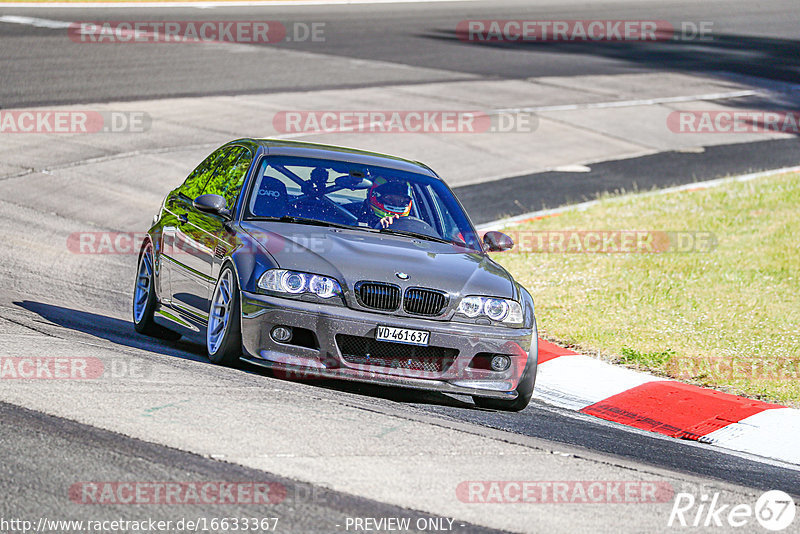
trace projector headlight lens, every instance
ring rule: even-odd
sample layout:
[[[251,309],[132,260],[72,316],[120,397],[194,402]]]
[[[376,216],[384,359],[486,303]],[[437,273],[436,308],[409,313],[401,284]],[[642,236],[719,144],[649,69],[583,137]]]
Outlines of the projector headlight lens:
[[[299,273],[288,271],[281,276],[281,285],[286,292],[294,294],[298,294],[304,292],[306,285],[306,275]]]
[[[335,279],[317,275],[312,275],[309,280],[308,285],[309,290],[321,298],[329,298],[337,294],[339,286]]]
[[[509,305],[506,300],[498,299],[489,299],[485,302],[484,313],[491,319],[495,321],[501,321],[506,318],[509,312]]]
[[[482,312],[483,308],[483,300],[479,297],[465,297],[461,302],[459,306],[459,312],[468,317],[473,318],[477,316]]]

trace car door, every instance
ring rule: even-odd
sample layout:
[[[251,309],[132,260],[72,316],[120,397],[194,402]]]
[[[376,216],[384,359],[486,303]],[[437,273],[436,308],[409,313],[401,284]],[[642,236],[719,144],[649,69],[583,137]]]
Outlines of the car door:
[[[162,287],[164,299],[174,307],[189,313],[193,310],[201,317],[202,303],[194,302],[195,306],[186,303],[196,301],[187,292],[187,266],[197,264],[195,257],[200,252],[187,245],[192,242],[188,237],[190,213],[195,210],[192,206],[193,199],[200,195],[216,169],[217,161],[223,157],[226,151],[222,148],[211,154],[189,175],[183,184],[168,195],[162,220],[163,228],[162,267]]]
[[[217,167],[217,172],[207,184],[203,192],[205,194],[215,194],[221,196],[225,199],[227,209],[233,214],[253,160],[253,154],[247,147],[236,146],[222,158],[222,163]],[[212,290],[217,278],[221,260],[236,245],[235,236],[225,228],[224,221],[220,217],[209,214],[201,214],[204,218],[204,229],[209,236],[213,236],[214,242],[213,256],[210,260]]]
[[[207,322],[211,292],[215,283],[214,260],[216,256],[224,256],[226,249],[224,245],[220,246],[221,238],[227,234],[224,225],[225,221],[220,216],[201,212],[193,207],[192,200],[201,194],[217,194],[225,198],[230,210],[234,207],[252,158],[248,149],[240,146],[227,146],[213,162],[213,170],[202,191],[193,197],[186,195],[181,197],[182,205],[178,210],[186,216],[179,221],[175,235],[175,246],[180,249],[180,262],[176,262],[171,280],[172,292],[172,304],[182,312],[190,314],[203,322]]]

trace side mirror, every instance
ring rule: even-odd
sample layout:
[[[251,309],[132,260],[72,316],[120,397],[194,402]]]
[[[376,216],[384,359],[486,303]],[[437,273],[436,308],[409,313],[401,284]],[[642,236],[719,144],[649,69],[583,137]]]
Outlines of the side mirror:
[[[227,204],[225,200],[222,196],[213,194],[205,194],[197,197],[193,202],[194,207],[201,212],[215,214],[220,216],[224,219],[229,220],[232,216],[230,212],[227,208]]]
[[[495,231],[488,231],[483,238],[483,242],[490,252],[500,252],[509,250],[513,248],[514,244],[513,240],[507,235],[501,232]]]

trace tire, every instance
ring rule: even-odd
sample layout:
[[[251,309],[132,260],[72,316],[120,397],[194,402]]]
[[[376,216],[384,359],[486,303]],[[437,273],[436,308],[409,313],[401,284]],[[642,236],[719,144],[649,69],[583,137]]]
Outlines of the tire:
[[[146,241],[141,250],[137,265],[137,274],[134,287],[132,307],[133,324],[136,332],[156,338],[175,341],[180,338],[180,334],[167,329],[155,323],[153,317],[157,303],[157,299],[155,294],[154,277],[153,247],[151,241]]]
[[[241,325],[240,298],[237,276],[231,265],[227,264],[222,269],[212,295],[208,326],[206,330],[206,346],[209,359],[216,364],[232,367],[238,366],[242,352]]]
[[[521,411],[527,407],[531,399],[534,390],[537,368],[537,364],[529,357],[522,377],[516,389],[517,395],[515,399],[510,401],[501,399],[473,396],[473,401],[477,407],[501,411],[517,412]],[[534,343],[538,339],[534,336]]]

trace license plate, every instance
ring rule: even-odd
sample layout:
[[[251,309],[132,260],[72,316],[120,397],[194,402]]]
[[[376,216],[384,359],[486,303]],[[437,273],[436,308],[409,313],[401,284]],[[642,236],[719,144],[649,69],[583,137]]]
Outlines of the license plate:
[[[426,331],[417,330],[384,326],[378,326],[376,333],[376,340],[423,346],[427,346],[429,341],[430,332]]]

